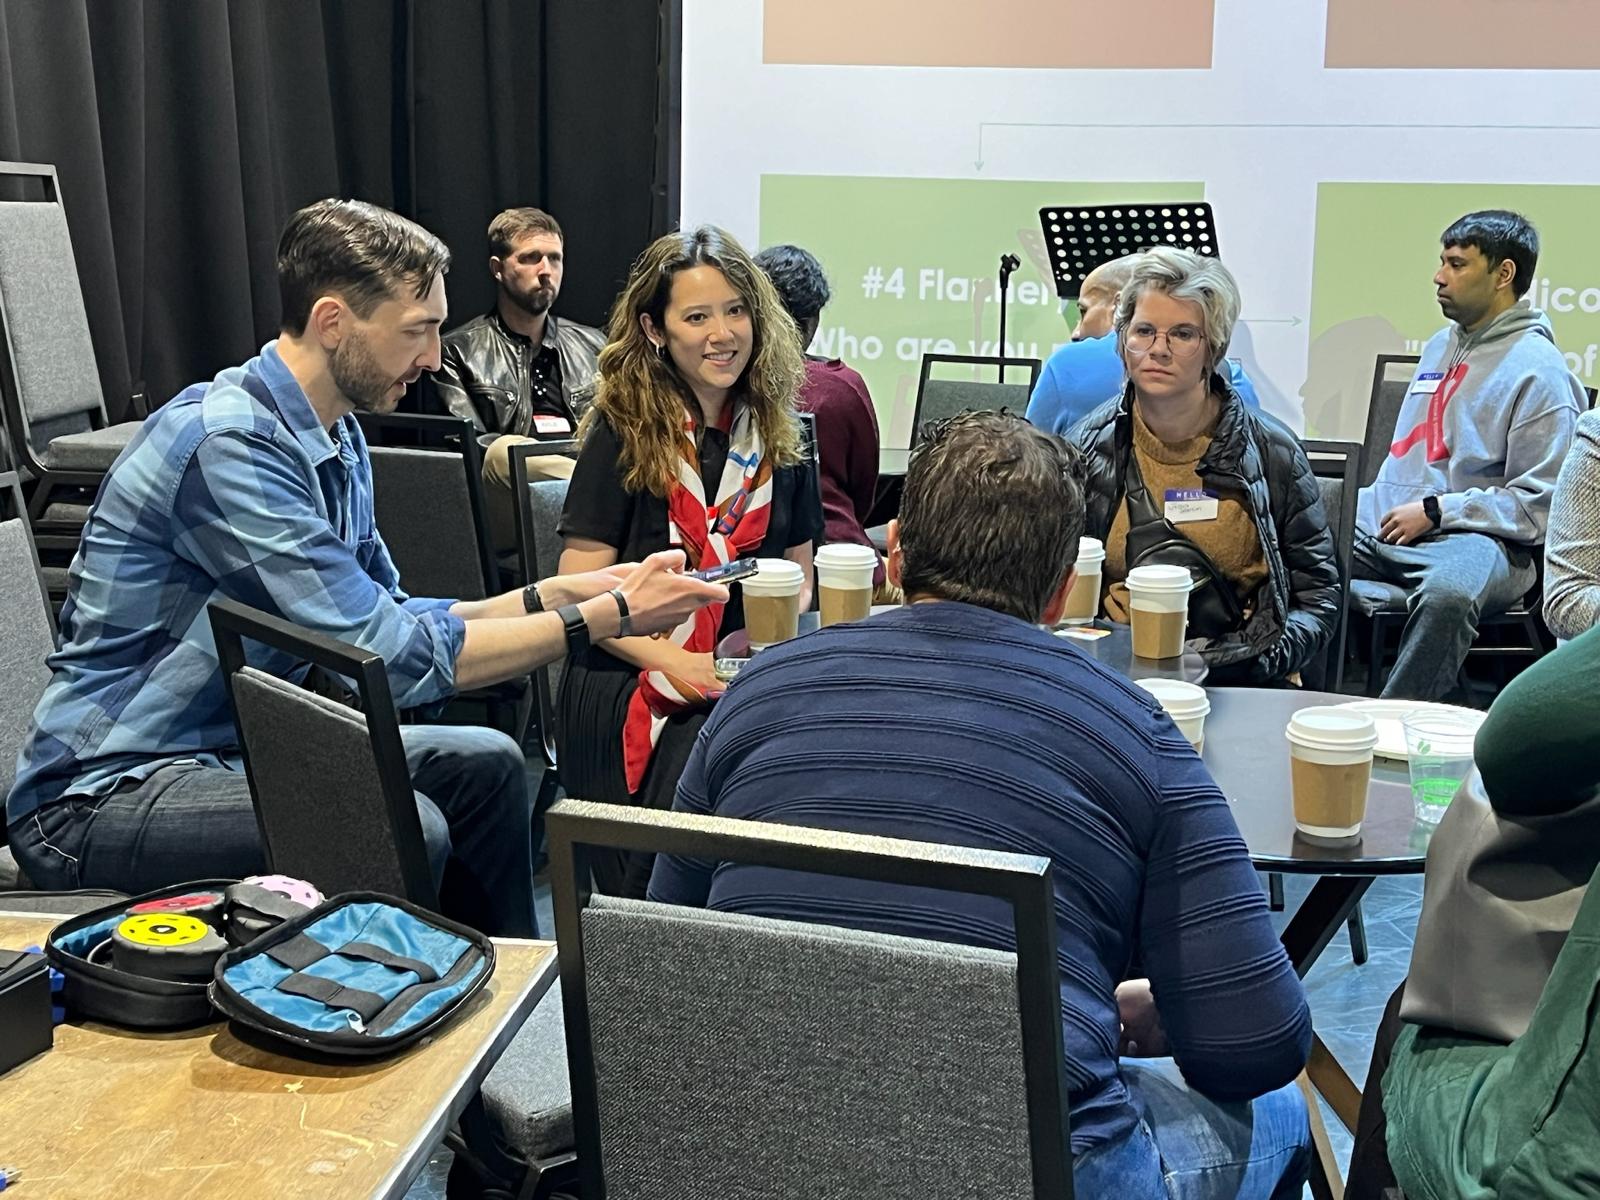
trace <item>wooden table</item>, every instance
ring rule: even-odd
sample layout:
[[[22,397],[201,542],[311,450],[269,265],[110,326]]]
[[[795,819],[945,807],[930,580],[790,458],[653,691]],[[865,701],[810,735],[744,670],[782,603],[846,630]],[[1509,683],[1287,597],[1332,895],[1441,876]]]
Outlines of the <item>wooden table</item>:
[[[1206,720],[1203,759],[1229,801],[1253,862],[1260,870],[1316,875],[1318,879],[1283,931],[1282,941],[1297,972],[1303,979],[1327,945],[1338,934],[1378,875],[1421,874],[1434,827],[1415,820],[1406,764],[1375,758],[1362,832],[1358,840],[1341,846],[1317,845],[1297,835],[1293,821],[1289,758],[1284,731],[1291,714],[1300,708],[1350,702],[1346,695],[1287,689],[1208,688],[1212,709]],[[1307,1074],[1346,1127],[1354,1132],[1362,1093],[1319,1039],[1315,1039]]]
[[[171,1032],[142,1032],[89,1023],[58,1026],[53,1049],[0,1078],[0,1165],[19,1171],[18,1196],[31,1200],[109,1196],[244,1200],[256,1197],[401,1197],[555,977],[556,953],[552,943],[496,938],[496,973],[461,1016],[428,1043],[380,1062],[317,1063],[278,1055],[238,1040],[224,1023]],[[60,917],[0,912],[0,947],[17,948],[41,942]]]

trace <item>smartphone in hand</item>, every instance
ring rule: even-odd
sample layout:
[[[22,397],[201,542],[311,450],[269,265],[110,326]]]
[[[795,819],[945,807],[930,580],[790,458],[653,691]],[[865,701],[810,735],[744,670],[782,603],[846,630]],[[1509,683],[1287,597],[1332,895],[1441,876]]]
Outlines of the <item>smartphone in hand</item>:
[[[692,572],[692,576],[702,581],[716,583],[730,583],[756,574],[758,570],[757,560],[753,558],[741,558],[727,563]]]

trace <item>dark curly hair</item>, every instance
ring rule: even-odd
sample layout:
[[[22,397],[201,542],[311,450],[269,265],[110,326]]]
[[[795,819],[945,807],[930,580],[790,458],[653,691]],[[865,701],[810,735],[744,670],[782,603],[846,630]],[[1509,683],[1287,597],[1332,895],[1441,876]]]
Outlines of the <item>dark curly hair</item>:
[[[755,256],[755,262],[771,280],[779,295],[785,308],[798,326],[818,317],[831,298],[831,290],[820,263],[811,253],[790,243],[765,248]]]

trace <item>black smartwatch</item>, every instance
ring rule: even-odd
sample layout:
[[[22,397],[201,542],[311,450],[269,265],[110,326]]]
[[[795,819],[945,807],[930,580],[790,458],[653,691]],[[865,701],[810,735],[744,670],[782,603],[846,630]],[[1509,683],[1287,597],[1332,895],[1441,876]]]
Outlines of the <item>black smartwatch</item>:
[[[1438,496],[1430,495],[1423,498],[1422,503],[1426,515],[1436,530],[1442,526],[1442,515]]]
[[[537,582],[526,585],[523,591],[523,601],[526,612],[530,614],[539,613],[545,611],[542,600],[539,594]]]
[[[557,611],[563,622],[568,656],[575,657],[587,651],[590,645],[590,635],[586,621],[575,603],[560,607]]]

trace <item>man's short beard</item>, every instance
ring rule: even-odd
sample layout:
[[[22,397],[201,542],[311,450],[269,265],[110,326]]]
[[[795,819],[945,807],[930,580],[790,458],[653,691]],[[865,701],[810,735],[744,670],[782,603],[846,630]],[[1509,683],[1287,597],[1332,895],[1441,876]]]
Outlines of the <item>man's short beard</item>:
[[[329,371],[335,385],[357,411],[378,412],[396,380],[385,378],[362,335],[352,333],[343,338],[329,357]]]
[[[539,317],[549,312],[557,296],[555,289],[541,289],[537,288],[521,293],[502,286],[502,292],[512,303],[530,316]]]

